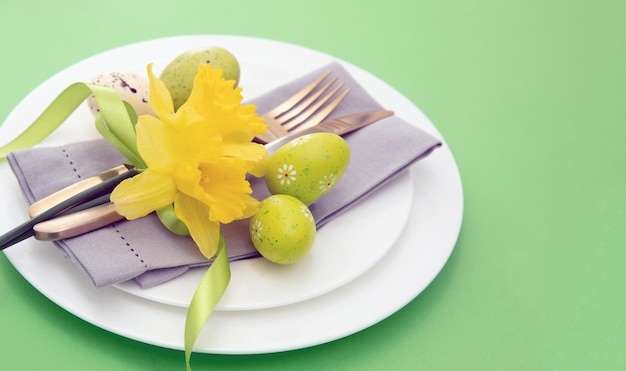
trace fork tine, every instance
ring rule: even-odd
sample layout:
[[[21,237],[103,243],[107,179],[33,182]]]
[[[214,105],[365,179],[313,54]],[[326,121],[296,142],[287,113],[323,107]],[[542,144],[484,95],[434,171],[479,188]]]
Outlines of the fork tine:
[[[323,82],[331,73],[331,71],[326,71],[314,81],[290,97],[285,101],[274,108],[261,115],[267,125],[267,129],[265,133],[255,136],[254,141],[258,143],[267,143],[282,137],[286,135],[290,132],[311,127],[319,123],[332,112],[348,93],[349,89],[344,90],[334,101],[329,102],[340,90],[345,85],[342,83],[333,88],[339,78],[334,77],[328,82],[321,86]]]
[[[278,120],[285,130],[289,131],[303,122],[314,113],[334,95],[335,95],[338,90],[343,87],[343,83],[340,84],[319,100],[315,102],[319,97],[323,93],[338,79],[335,78],[304,102],[301,103],[302,107],[299,106],[288,112],[288,114],[281,116],[279,120]],[[287,119],[283,120],[285,116],[289,116]],[[297,117],[296,119],[290,120],[295,117]]]
[[[298,121],[294,124],[291,123],[284,125],[293,118],[297,116],[308,108],[315,106],[317,109],[335,93],[337,89],[335,89],[321,100],[321,104],[312,104],[337,81],[337,77],[334,78],[314,93],[310,94],[306,99],[302,100],[295,106],[286,112],[276,117],[275,121],[283,126],[283,128],[287,130],[290,128],[295,126],[303,120]],[[308,117],[313,112],[306,111],[304,118]]]
[[[348,87],[333,101],[330,103],[320,111],[303,122],[290,132],[295,132],[312,127],[318,124],[323,120],[337,107],[350,91]],[[331,94],[327,97],[330,98]]]
[[[287,100],[282,103],[276,107],[264,114],[264,116],[269,116],[276,117],[284,113],[296,105],[305,97],[319,85],[332,71],[327,71],[310,84],[302,89]]]

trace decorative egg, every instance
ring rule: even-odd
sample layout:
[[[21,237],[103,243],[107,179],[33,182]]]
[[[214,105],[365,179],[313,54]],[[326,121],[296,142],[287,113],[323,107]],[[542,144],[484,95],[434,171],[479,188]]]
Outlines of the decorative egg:
[[[149,103],[149,80],[133,72],[113,71],[99,73],[93,78],[91,82],[96,85],[111,87],[118,93],[121,99],[129,103],[135,110],[138,116],[145,114],[154,115]],[[99,106],[93,95],[88,98],[87,104],[94,117],[99,111]]]
[[[310,251],[314,243],[316,234],[316,227],[312,214],[306,205],[294,197],[287,195],[272,195],[263,200],[257,213],[251,217],[249,224],[250,237],[254,245],[261,255],[270,261],[280,264],[290,264],[299,261]]]
[[[346,141],[339,135],[328,133],[315,133],[298,137],[279,148],[272,156],[269,161],[265,178],[267,186],[272,194],[286,194],[296,197],[304,203],[309,205],[330,191],[337,183],[343,175],[348,166],[350,157],[350,150]]]
[[[221,69],[223,78],[227,80],[235,80],[235,88],[239,82],[240,74],[240,67],[238,62],[234,55],[226,49],[218,47],[208,47],[204,48],[198,48],[189,50],[179,55],[166,66],[159,78],[166,86],[171,93],[175,109],[177,109],[185,103],[190,95],[193,87],[194,80],[198,70],[201,65],[210,63],[212,67]]]

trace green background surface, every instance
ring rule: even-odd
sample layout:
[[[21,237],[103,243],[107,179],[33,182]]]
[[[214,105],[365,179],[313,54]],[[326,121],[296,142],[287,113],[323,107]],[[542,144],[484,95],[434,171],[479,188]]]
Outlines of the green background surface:
[[[340,1],[336,0],[300,1],[47,1],[5,0],[0,3],[0,121],[33,89],[62,68],[108,49],[143,40],[184,34],[230,34],[269,38],[309,47],[351,62],[386,81],[416,104],[437,126],[455,155],[463,180],[465,207],[462,229],[453,254],[437,278],[421,295],[384,321],[351,336],[311,348],[275,354],[234,356],[193,354],[194,370],[220,369],[291,370],[295,369],[386,370],[626,370],[626,29],[624,1]],[[0,368],[7,370],[184,370],[183,353],[133,341],[91,325],[58,307],[27,283],[4,256],[0,254]]]

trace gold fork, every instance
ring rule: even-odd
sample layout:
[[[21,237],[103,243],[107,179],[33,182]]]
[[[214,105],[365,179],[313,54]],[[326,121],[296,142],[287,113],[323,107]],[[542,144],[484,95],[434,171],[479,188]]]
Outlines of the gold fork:
[[[344,85],[343,83],[338,84],[334,87],[328,93],[324,95],[333,85],[337,81],[337,77],[334,77],[323,86],[319,87],[326,78],[331,74],[329,70],[315,80],[279,105],[262,115],[268,128],[265,133],[256,137],[254,141],[264,144],[268,143],[292,133],[312,127],[318,124],[334,110],[350,91],[349,87],[345,89],[333,100],[326,104]]]

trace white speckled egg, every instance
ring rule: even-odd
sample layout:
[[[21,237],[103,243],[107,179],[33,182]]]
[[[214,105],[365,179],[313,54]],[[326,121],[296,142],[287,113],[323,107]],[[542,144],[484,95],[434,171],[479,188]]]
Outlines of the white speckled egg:
[[[135,110],[138,116],[145,114],[154,115],[149,103],[149,80],[133,72],[115,71],[110,71],[98,74],[93,78],[91,82],[96,85],[111,87],[120,95],[121,99],[129,103]],[[99,112],[99,108],[96,99],[91,95],[87,102],[90,110],[94,116]]]

